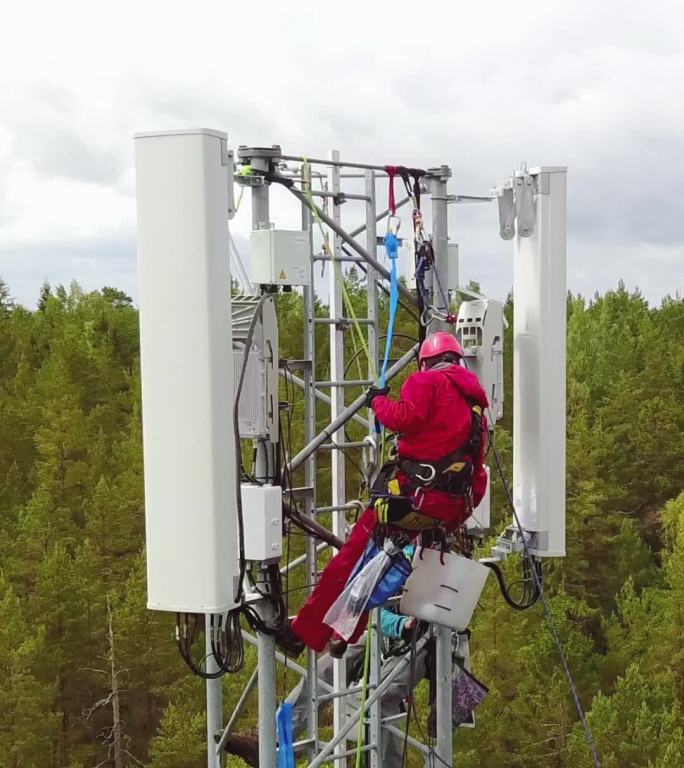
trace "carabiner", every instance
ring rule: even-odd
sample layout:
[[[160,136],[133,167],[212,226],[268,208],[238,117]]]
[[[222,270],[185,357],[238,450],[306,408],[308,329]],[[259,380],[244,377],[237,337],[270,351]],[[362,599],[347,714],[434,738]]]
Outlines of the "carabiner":
[[[415,472],[415,477],[425,484],[430,483],[436,476],[436,471],[434,466],[429,464],[419,464],[419,466],[427,468],[430,472],[429,476],[425,477]]]
[[[429,325],[431,321],[435,318],[435,312],[434,307],[429,305],[425,308],[421,314],[420,319],[420,324],[425,327]]]
[[[401,224],[401,220],[399,216],[390,214],[387,221],[387,232],[392,234],[397,235]],[[396,222],[396,226],[393,228],[392,224],[393,220]]]

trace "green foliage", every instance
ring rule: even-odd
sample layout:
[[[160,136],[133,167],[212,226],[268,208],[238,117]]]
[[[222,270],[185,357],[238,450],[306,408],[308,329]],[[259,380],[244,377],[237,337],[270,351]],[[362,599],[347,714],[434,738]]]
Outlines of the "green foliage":
[[[206,717],[200,706],[192,707],[187,704],[170,704],[166,709],[159,728],[159,735],[151,742],[149,768],[195,768],[200,765],[206,754],[205,739]]]
[[[14,302],[11,296],[9,287],[0,275],[0,316],[8,316],[14,307]]]
[[[53,710],[55,685],[42,683],[37,669],[37,662],[47,651],[45,632],[43,626],[31,626],[25,608],[5,579],[0,577],[0,752],[4,765],[15,766],[46,765],[45,755],[49,754],[52,744],[56,739],[60,713]]]
[[[612,695],[597,694],[589,714],[589,719],[605,768],[639,768],[646,765],[666,765],[677,756],[681,762],[684,746],[681,712],[677,702],[672,683],[654,680],[643,674],[638,663],[629,666],[624,676],[619,678]],[[587,753],[584,735],[577,726],[568,748],[568,758],[579,768],[591,768],[592,763]]]
[[[113,287],[86,294],[77,286],[42,286],[35,312],[14,304],[8,286],[0,280],[0,755],[0,763],[11,768],[87,768],[103,760],[102,732],[111,725],[111,711],[105,705],[85,714],[112,691],[102,661],[115,646],[126,766],[138,761],[153,768],[194,768],[205,763],[204,684],[190,675],[177,654],[173,638],[173,616],[146,610],[146,590],[137,311],[129,297]],[[684,510],[684,334],[684,301],[667,297],[656,309],[622,286],[592,300],[568,296],[567,558],[546,564],[545,582],[551,605],[605,767],[674,768],[684,764]],[[477,728],[456,733],[457,763],[464,766],[589,767],[590,757],[550,631],[540,606],[521,614],[510,611],[491,578],[473,626],[473,668],[492,692],[477,713]],[[282,358],[303,359],[303,299],[297,291],[277,295]],[[304,443],[304,401],[300,392],[281,384],[281,399],[290,403],[283,420],[289,450],[296,452]],[[378,340],[380,360],[369,362],[351,327],[344,334],[348,378],[375,378],[384,349],[384,338]],[[400,311],[391,358],[396,359],[417,342],[416,319]],[[317,380],[329,379],[330,326],[316,324]],[[508,406],[495,438],[509,478],[512,458],[512,409]],[[255,652],[248,647],[244,672],[224,679],[226,707],[236,700],[254,665]],[[357,317],[366,317],[366,286],[363,274],[349,270],[348,292]],[[506,399],[512,403],[512,297],[504,305],[510,325],[504,337]],[[509,520],[503,485],[494,472],[492,492],[494,531]],[[363,498],[357,450],[347,452],[347,496]],[[290,614],[304,598],[305,575],[302,568],[286,580]],[[318,455],[319,505],[329,503],[329,451]],[[304,539],[293,534],[286,542],[290,558],[303,552]],[[279,671],[278,691],[283,696],[294,683],[293,673]],[[255,724],[256,702],[250,700],[239,727]],[[378,294],[380,329],[387,324],[388,299]],[[504,565],[507,579],[515,582],[520,564],[513,558]],[[353,422],[345,428],[349,440],[361,440],[365,431]],[[329,409],[317,404],[317,427],[327,422]],[[416,693],[421,713],[427,711],[424,686]],[[317,300],[316,316],[328,316],[328,306]],[[345,391],[347,403],[363,390],[360,386]],[[392,386],[396,394],[409,369]]]

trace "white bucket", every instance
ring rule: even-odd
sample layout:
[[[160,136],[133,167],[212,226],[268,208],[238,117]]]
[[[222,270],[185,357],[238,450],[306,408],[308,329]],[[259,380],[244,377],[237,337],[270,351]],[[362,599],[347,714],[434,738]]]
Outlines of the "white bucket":
[[[478,562],[453,553],[441,553],[439,550],[417,547],[412,562],[412,571],[405,585],[400,604],[401,613],[421,619],[425,621],[450,627],[458,631],[467,629],[489,573],[490,569]]]

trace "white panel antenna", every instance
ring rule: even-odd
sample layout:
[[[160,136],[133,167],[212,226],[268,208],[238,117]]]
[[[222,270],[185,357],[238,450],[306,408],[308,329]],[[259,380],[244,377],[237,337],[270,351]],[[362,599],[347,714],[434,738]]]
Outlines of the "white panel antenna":
[[[220,613],[233,608],[238,575],[236,438],[233,426],[233,368],[228,227],[230,177],[225,134],[202,129],[136,135],[136,155],[142,380],[148,603],[150,609],[184,612]]]
[[[517,223],[514,263],[514,457],[513,483],[514,503],[523,527],[533,535],[530,545],[531,554],[542,556],[565,556],[566,376],[566,168],[539,168],[517,174],[513,179]]]

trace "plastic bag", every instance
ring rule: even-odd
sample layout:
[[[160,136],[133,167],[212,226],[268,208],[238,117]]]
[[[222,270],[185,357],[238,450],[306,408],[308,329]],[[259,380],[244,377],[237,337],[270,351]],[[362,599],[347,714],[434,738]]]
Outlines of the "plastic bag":
[[[370,610],[383,605],[392,597],[401,593],[411,571],[411,564],[402,551],[400,551],[394,555],[390,556],[390,561],[372,593],[365,610]]]
[[[390,555],[390,560],[387,564],[368,601],[365,610],[369,611],[385,604],[390,598],[400,594],[411,571],[411,564],[407,552],[411,553],[415,547],[411,546],[397,551]],[[347,582],[348,585],[366,564],[381,551],[375,541],[371,540],[364,553],[357,562]]]
[[[452,724],[455,729],[463,723],[471,719],[472,712],[484,699],[490,690],[469,672],[463,668],[458,676],[453,680],[452,695]]]
[[[351,583],[365,565],[381,551],[380,547],[377,544],[374,539],[371,539],[368,544],[364,552],[357,561],[346,583],[347,585]]]
[[[391,540],[387,539],[383,545],[383,549],[368,560],[354,577],[349,580],[344,590],[330,608],[323,619],[324,623],[330,627],[347,642],[353,634],[361,617],[367,609],[367,605],[376,586],[382,577],[391,559],[399,550]]]

